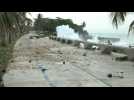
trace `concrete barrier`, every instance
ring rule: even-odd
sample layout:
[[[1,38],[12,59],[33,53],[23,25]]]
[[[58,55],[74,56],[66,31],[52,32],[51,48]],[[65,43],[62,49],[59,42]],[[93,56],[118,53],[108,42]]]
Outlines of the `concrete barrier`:
[[[62,39],[64,38],[60,39],[61,44],[62,43],[65,43],[66,41],[66,39]]]
[[[51,36],[50,39],[60,41],[61,43],[72,44],[74,46],[80,47],[80,43],[83,43],[84,45],[84,49],[88,49],[91,50],[92,49],[92,45],[93,47],[94,45],[100,47],[98,48],[102,51],[107,48],[110,48],[111,51],[119,53],[123,53],[127,55],[128,56],[128,60],[134,61],[134,48],[120,47],[110,45],[112,46],[108,45],[102,44],[98,44],[94,43],[79,41],[81,40],[73,40],[61,38],[53,36]]]
[[[59,41],[60,41],[60,38],[58,36],[56,40]]]
[[[112,48],[110,49],[114,52],[126,54],[128,56],[128,60],[133,61],[134,61],[134,48],[120,47],[115,46],[111,46],[100,44],[99,45],[102,51],[103,50],[106,48]]]
[[[49,37],[50,41],[52,38],[50,35]]]
[[[73,42],[73,40],[67,39],[66,40],[66,44],[72,44]]]
[[[51,39],[54,40],[54,37],[52,35]]]
[[[92,43],[84,42],[84,46],[86,47],[83,48],[88,49],[92,49],[93,44]]]
[[[53,37],[53,40],[56,40],[57,37]]]
[[[77,40],[73,40],[72,43],[73,46],[77,46],[78,47],[80,45],[81,41]]]

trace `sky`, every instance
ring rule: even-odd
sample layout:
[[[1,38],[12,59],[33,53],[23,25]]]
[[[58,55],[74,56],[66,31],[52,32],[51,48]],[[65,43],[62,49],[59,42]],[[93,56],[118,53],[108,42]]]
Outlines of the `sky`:
[[[31,12],[31,16],[28,16],[33,19],[36,18],[39,13],[40,13],[44,16],[43,17],[55,18],[57,17],[72,19],[74,23],[79,24],[81,24],[84,20],[86,23],[86,25],[85,30],[86,30],[90,33],[115,33],[115,35],[118,34],[126,34],[128,33],[129,25],[132,21],[134,19],[134,15],[132,14],[128,14],[128,17],[127,15],[125,23],[119,26],[118,30],[112,25],[112,21],[110,16],[110,12]]]

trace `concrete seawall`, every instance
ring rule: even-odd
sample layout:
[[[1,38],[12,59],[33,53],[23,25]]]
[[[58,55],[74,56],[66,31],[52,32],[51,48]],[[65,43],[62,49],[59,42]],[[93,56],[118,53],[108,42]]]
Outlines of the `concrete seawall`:
[[[82,41],[78,40],[74,40],[62,38],[57,37],[53,36],[51,36],[50,39],[58,41],[62,43],[69,44],[75,46],[79,46],[81,42],[82,43],[84,44],[84,49],[91,49],[93,45],[99,46],[101,51],[102,50],[103,50],[107,47],[111,48],[112,50],[113,51],[119,53],[123,53],[127,55],[129,60],[134,60],[134,48],[121,47],[115,46],[110,46],[103,44],[99,44],[87,42]]]
[[[100,50],[91,50],[88,48],[90,50],[85,50],[88,46],[93,45],[92,43],[88,43],[76,40],[71,40],[71,42],[67,39],[65,39],[65,43],[63,44],[59,42],[60,38],[58,39],[53,37],[47,38],[49,37],[37,38],[28,38],[32,36],[38,36],[35,34],[31,33],[25,35],[19,39],[16,43],[14,47],[13,56],[11,60],[8,65],[6,72],[2,78],[4,86],[7,87],[130,87],[134,86],[134,66],[133,62],[128,61],[118,62],[112,59],[115,57],[113,55],[109,56],[101,54],[100,55]],[[114,75],[118,72],[123,72],[123,78],[117,77],[108,78],[107,75],[110,73]],[[77,46],[84,47],[85,49],[75,47],[73,46]],[[102,49],[106,45],[101,45]],[[85,43],[85,47],[84,46]]]

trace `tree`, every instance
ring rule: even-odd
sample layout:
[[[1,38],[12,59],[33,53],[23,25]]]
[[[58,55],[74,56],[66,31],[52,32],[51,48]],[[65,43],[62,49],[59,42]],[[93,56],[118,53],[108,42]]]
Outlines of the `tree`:
[[[37,19],[35,19],[34,25],[34,29],[37,31],[43,30],[42,26],[43,28],[42,15],[43,14],[38,14]]]
[[[29,25],[29,24],[31,21],[31,20],[26,17],[26,12],[0,12],[0,43],[3,45],[7,45],[7,44],[12,42],[13,41],[18,37],[22,35],[23,31],[24,33],[23,27]],[[29,23],[27,24],[25,23]]]
[[[117,26],[125,21],[125,18],[128,13],[129,12],[112,12],[111,15],[112,19],[112,23],[116,26],[117,29],[119,27]],[[129,26],[129,28],[128,33],[133,32],[134,32],[134,21],[132,21]]]
[[[84,21],[82,24],[83,25],[78,25],[74,23],[71,19],[65,19],[58,17],[55,18],[57,19],[43,18],[42,19],[41,14],[39,14],[37,18],[36,20],[35,18],[34,29],[37,31],[47,31],[52,34],[55,33],[56,33],[56,27],[63,25],[69,25],[70,28],[74,29],[74,31],[78,33],[80,35],[86,35],[87,38],[88,32],[83,29],[86,25]]]

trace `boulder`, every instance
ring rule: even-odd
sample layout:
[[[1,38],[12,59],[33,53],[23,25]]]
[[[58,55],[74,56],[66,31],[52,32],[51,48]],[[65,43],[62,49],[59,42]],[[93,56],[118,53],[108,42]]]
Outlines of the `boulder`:
[[[61,39],[61,43],[65,43],[65,39]]]
[[[77,46],[77,48],[80,44],[80,41],[76,40],[74,40],[72,44],[73,46]]]
[[[115,58],[116,61],[128,61],[128,56],[124,54],[120,53],[118,53],[112,52],[112,54]]]
[[[83,56],[87,56],[87,55],[86,51],[84,54],[83,52]]]
[[[68,44],[71,44],[72,42],[72,40],[66,40],[67,45]]]
[[[85,45],[85,49],[92,49],[93,44],[89,43],[84,43]]]
[[[57,38],[57,41],[60,41],[60,38]]]
[[[102,54],[106,54],[110,55],[112,52],[112,48],[109,46],[105,47],[101,52]]]

